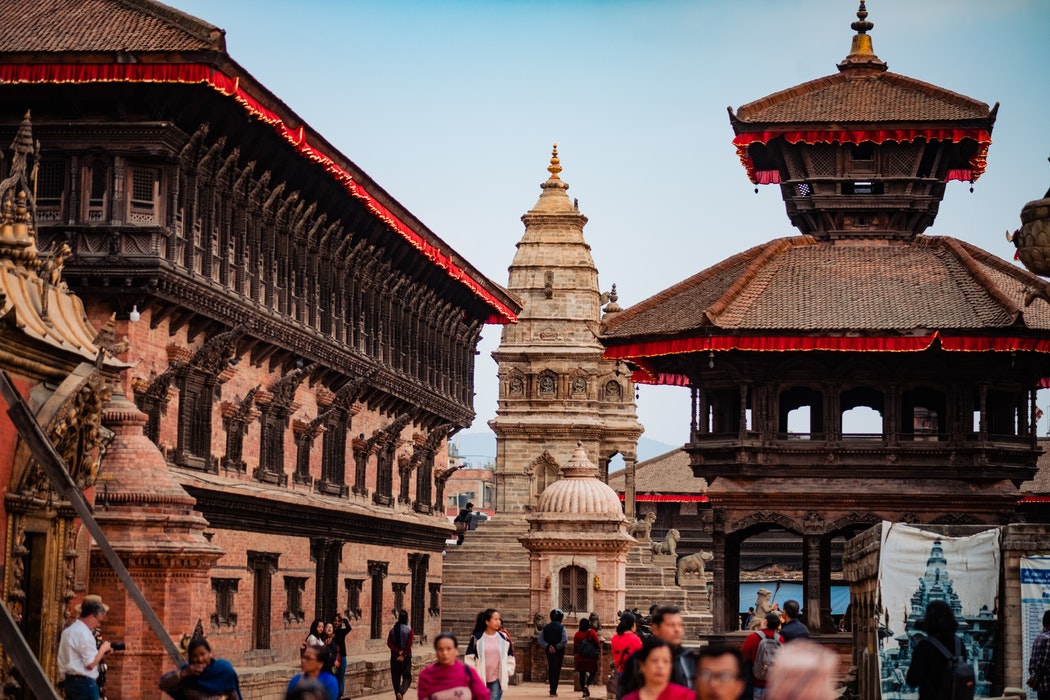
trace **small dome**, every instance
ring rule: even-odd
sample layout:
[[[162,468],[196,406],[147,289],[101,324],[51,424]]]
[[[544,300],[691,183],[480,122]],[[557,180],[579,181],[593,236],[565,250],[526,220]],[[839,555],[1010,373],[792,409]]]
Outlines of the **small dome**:
[[[562,471],[564,477],[548,486],[540,496],[536,511],[540,513],[572,514],[602,516],[610,518],[624,518],[620,501],[617,492],[597,478],[598,468],[590,462],[580,442],[572,456]]]

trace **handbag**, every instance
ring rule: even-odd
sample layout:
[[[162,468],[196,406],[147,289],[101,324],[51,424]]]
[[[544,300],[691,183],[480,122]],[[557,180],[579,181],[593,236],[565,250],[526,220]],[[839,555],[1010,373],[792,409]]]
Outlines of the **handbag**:
[[[577,646],[577,651],[582,658],[593,659],[597,659],[599,656],[599,648],[590,640],[584,637]]]

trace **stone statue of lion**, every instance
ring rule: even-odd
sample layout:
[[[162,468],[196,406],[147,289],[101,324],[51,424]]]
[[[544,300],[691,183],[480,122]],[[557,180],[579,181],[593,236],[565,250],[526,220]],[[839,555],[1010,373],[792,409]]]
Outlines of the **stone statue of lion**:
[[[755,606],[755,612],[749,630],[753,630],[761,628],[762,623],[767,615],[774,609],[771,600],[772,592],[764,588],[760,588],[757,592],[757,596]]]
[[[652,525],[655,521],[656,517],[655,513],[649,513],[642,518],[636,520],[628,525],[628,534],[641,541],[648,541],[650,538]]]
[[[668,554],[672,556],[676,556],[676,549],[677,543],[680,538],[679,530],[671,528],[668,532],[663,541],[653,541],[652,546],[653,554]]]
[[[686,574],[694,574],[702,580],[704,579],[706,572],[705,563],[713,560],[714,556],[712,551],[702,550],[696,553],[682,557],[678,562],[678,575],[680,580]]]

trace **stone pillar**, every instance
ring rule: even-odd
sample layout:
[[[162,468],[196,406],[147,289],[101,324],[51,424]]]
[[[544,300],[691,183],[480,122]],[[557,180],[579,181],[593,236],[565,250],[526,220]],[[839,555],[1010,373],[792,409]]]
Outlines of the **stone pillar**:
[[[624,512],[627,517],[631,519],[636,518],[636,488],[635,473],[636,461],[634,457],[628,458],[625,455],[625,482],[624,505]]]

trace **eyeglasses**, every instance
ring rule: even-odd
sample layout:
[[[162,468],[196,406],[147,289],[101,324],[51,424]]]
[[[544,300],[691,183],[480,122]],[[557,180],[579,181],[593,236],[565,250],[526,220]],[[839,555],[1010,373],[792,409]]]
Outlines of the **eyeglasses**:
[[[699,672],[698,676],[701,681],[706,683],[714,681],[721,683],[727,683],[740,679],[740,674],[727,671],[719,672],[715,672],[708,670],[704,670]]]

